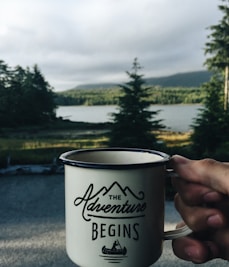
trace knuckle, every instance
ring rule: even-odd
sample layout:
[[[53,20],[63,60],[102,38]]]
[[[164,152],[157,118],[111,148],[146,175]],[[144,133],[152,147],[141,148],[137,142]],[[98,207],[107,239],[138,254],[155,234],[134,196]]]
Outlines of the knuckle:
[[[217,162],[217,161],[213,159],[209,158],[204,158],[206,159],[203,159],[199,161],[196,162],[202,166],[202,167],[207,168],[205,169],[211,168],[218,163]]]

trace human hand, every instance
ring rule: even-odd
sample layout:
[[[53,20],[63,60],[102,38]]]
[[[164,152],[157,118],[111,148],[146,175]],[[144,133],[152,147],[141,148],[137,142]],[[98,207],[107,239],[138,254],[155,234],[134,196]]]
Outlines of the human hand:
[[[180,178],[173,178],[173,183],[178,192],[175,197],[175,205],[182,217],[185,223],[193,230],[193,234],[190,236],[177,239],[173,241],[173,248],[174,252],[179,258],[197,263],[203,263],[214,258],[220,258],[229,260],[229,173],[229,164],[215,161],[210,159],[200,160],[192,160],[179,156],[173,156],[171,162],[174,169]]]

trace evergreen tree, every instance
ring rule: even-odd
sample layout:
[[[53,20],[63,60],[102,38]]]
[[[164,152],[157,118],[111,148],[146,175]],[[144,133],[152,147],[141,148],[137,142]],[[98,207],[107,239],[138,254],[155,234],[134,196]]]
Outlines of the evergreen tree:
[[[209,70],[213,71],[213,76],[209,83],[203,84],[203,88],[206,92],[206,96],[204,106],[201,110],[200,113],[194,122],[193,129],[194,131],[192,135],[193,147],[199,156],[214,156],[218,148],[229,141],[229,123],[228,100],[228,76],[229,54],[229,8],[228,6],[229,0],[221,0],[225,4],[219,5],[219,8],[224,14],[219,24],[210,27],[211,33],[208,37],[209,41],[206,43],[205,54],[210,54],[211,56],[205,62]]]
[[[125,83],[124,85],[120,85],[122,94],[119,98],[119,112],[112,114],[113,119],[113,123],[111,128],[110,139],[110,146],[140,147],[145,148],[151,148],[155,146],[156,142],[156,136],[151,132],[154,130],[158,130],[162,128],[161,120],[155,120],[154,118],[158,113],[160,111],[150,111],[149,107],[151,103],[148,99],[149,97],[149,88],[143,86],[145,83],[143,79],[143,75],[137,74],[141,67],[135,57],[133,64],[132,71],[127,73],[130,79],[129,82]]]
[[[224,110],[222,105],[223,101],[222,87],[223,85],[221,77],[213,76],[210,82],[203,85],[203,88],[206,92],[206,96],[204,106],[200,111],[198,117],[194,120],[194,124],[192,126],[194,131],[191,137],[193,143],[193,147],[195,151],[198,155],[207,156],[212,156],[221,144],[228,139],[229,132],[228,123],[228,113]]]
[[[26,78],[24,82],[24,102],[26,102],[26,110],[31,114],[27,116],[28,122],[33,124],[33,122],[37,123],[41,123],[50,121],[55,118],[55,110],[56,106],[54,102],[54,95],[50,86],[43,76],[37,65],[36,64],[31,72],[30,69],[27,69],[26,74]]]
[[[224,4],[217,6],[223,14],[222,18],[219,23],[219,24],[209,27],[212,33],[208,35],[209,42],[206,43],[205,54],[212,55],[205,62],[209,70],[211,70],[219,75],[219,73],[224,76],[224,109],[227,110],[228,108],[229,95],[228,92],[229,88],[228,85],[228,78],[229,56],[229,8],[228,3],[229,5],[229,0],[221,0]]]
[[[13,69],[8,67],[3,61],[0,61],[0,121],[1,127],[9,127],[31,125],[35,125],[51,121],[51,120],[55,119],[55,110],[56,106],[54,100],[54,96],[52,89],[43,76],[36,65],[31,72],[30,68],[24,69],[22,67],[18,66]]]

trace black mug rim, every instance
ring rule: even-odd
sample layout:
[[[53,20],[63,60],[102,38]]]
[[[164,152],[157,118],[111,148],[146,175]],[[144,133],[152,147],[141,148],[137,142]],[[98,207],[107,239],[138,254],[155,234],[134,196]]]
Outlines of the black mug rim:
[[[168,162],[170,158],[171,157],[167,154],[163,152],[155,150],[148,149],[132,148],[97,148],[93,149],[84,149],[74,150],[68,151],[60,155],[59,159],[64,165],[68,165],[72,166],[85,168],[100,169],[124,169],[145,168],[143,167],[165,166]],[[122,163],[124,164],[116,163],[101,163],[77,160],[70,159],[69,157],[75,154],[79,154],[91,152],[103,152],[101,151],[108,152],[113,152],[118,151],[142,153],[147,153],[157,155],[161,157],[161,159],[156,161],[152,161],[137,163]]]

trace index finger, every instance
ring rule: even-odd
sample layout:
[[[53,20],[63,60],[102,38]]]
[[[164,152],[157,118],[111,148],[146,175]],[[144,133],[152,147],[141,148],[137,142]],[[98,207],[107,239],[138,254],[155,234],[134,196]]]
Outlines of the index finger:
[[[176,155],[171,158],[171,162],[172,166],[178,175],[185,180],[189,182],[198,183],[206,186],[214,190],[224,194],[229,195],[229,164],[216,161],[212,159],[195,160],[191,160],[181,156]]]
[[[180,178],[172,178],[172,184],[173,186],[182,198],[185,203],[192,206],[198,205],[202,205],[204,203],[213,203],[221,201],[223,199],[224,195],[220,193],[215,191],[208,187],[201,184],[197,183],[188,182]]]

